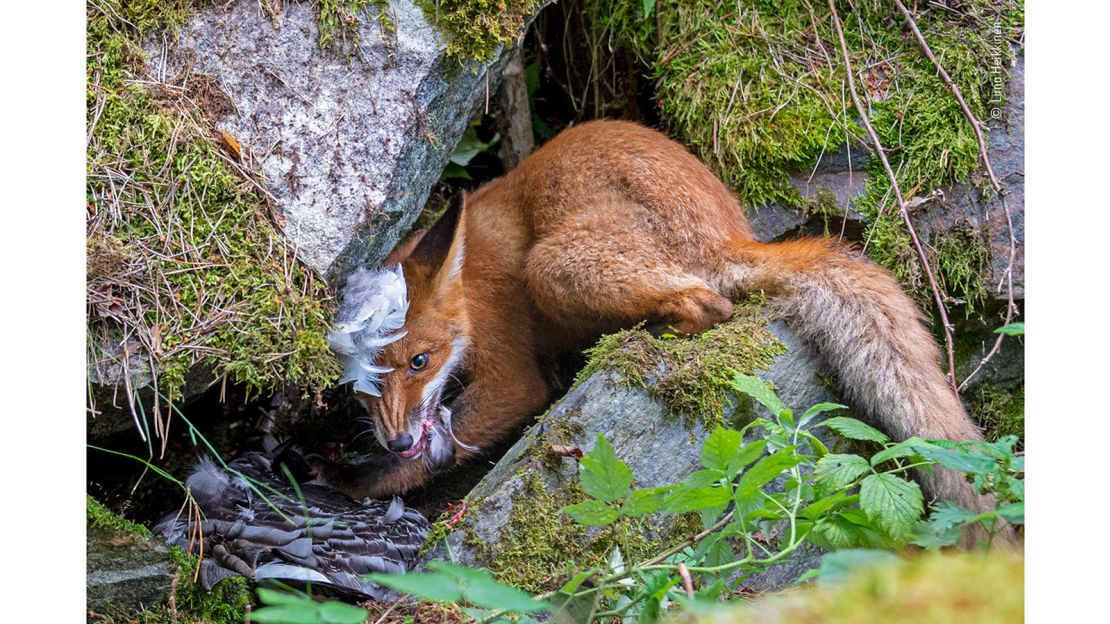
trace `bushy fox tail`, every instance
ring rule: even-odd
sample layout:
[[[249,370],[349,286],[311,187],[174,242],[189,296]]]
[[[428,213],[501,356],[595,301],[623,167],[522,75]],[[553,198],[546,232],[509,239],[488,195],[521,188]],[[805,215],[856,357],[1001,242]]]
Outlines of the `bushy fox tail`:
[[[735,247],[736,261],[725,270],[723,289],[734,295],[763,289],[787,322],[819,351],[838,379],[846,400],[898,441],[914,436],[928,439],[979,440],[983,438],[939,367],[939,353],[933,336],[924,328],[922,313],[886,270],[864,258],[850,248],[827,239],[812,238],[778,243],[739,242]],[[932,475],[921,475],[926,496],[949,500],[974,511],[993,509],[993,500],[977,495],[971,485],[959,474],[938,468]]]

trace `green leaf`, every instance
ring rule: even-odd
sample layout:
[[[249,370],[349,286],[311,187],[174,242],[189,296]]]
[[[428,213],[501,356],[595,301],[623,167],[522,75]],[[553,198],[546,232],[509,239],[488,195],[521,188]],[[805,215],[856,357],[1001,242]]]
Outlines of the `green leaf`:
[[[949,501],[943,501],[934,505],[932,512],[927,522],[932,525],[939,528],[945,529],[965,523],[975,518],[977,514],[973,512],[966,510]]]
[[[728,488],[707,486],[699,488],[678,488],[670,493],[664,500],[663,511],[670,513],[684,513],[697,510],[704,509],[726,504],[731,496]]]
[[[828,553],[822,557],[817,580],[818,586],[827,586],[847,582],[858,577],[861,571],[880,565],[901,565],[901,561],[895,554],[884,550],[858,549],[849,549]]]
[[[612,447],[600,432],[593,449],[580,460],[580,481],[584,491],[593,498],[609,502],[615,501],[626,495],[631,487],[633,477],[631,469],[622,461],[617,458]]]
[[[882,443],[889,443],[889,438],[877,429],[863,422],[853,418],[847,417],[835,417],[822,422],[817,426],[828,426],[836,431],[845,437],[856,440],[871,441]]]
[[[514,587],[500,583],[487,576],[485,579],[467,581],[465,596],[467,601],[476,605],[496,609],[504,609],[519,613],[531,613],[547,610],[547,604],[536,600],[533,596]]]
[[[736,431],[717,426],[703,444],[701,452],[701,464],[706,468],[718,470],[725,472],[729,462],[738,452],[743,443],[743,436]]]
[[[860,497],[861,507],[870,519],[876,521],[894,537],[900,540],[909,537],[915,524],[923,513],[923,496],[919,486],[915,483],[891,474],[871,474],[861,482]]]
[[[699,470],[692,473],[685,478],[681,484],[681,487],[692,488],[697,488],[709,486],[718,483],[723,479],[723,475],[719,472],[714,470]]]
[[[590,571],[584,571],[578,573],[559,589],[559,593],[572,594],[586,580],[591,576],[592,572]]]
[[[743,496],[750,494],[762,486],[772,481],[785,471],[804,461],[804,457],[797,455],[793,447],[787,447],[762,458],[742,474],[737,486],[738,493]]]
[[[815,480],[833,490],[843,488],[855,482],[858,478],[871,471],[871,466],[868,461],[857,455],[849,454],[829,454],[818,460],[815,466]]]
[[[827,512],[847,498],[846,494],[841,490],[818,500],[808,505],[800,510],[800,516],[816,521]]]
[[[848,406],[836,403],[825,402],[827,403],[824,403],[817,404],[809,408],[803,415],[798,424],[799,427],[802,427],[819,414],[832,411],[848,409]]]
[[[732,389],[752,397],[767,408],[775,416],[780,415],[786,407],[765,382],[756,376],[746,375],[736,371],[731,383]]]
[[[473,569],[442,561],[433,561],[428,567],[446,577],[455,579],[463,589],[464,599],[474,605],[494,609],[503,609],[516,612],[527,613],[548,610],[548,604],[537,600],[529,594],[513,587],[494,580],[486,569]]]
[[[305,596],[297,596],[260,588],[259,593],[260,600],[265,604],[271,605],[252,611],[251,616],[252,621],[262,624],[362,624],[370,616],[366,609],[336,601],[317,602]],[[265,597],[263,591],[269,592]]]
[[[1024,502],[1019,502],[1000,507],[997,511],[998,515],[1011,524],[1024,524]]]
[[[664,497],[670,487],[658,487],[660,488],[640,489],[632,490],[622,506],[620,510],[620,514],[626,516],[642,516],[657,511],[662,506]]]
[[[726,472],[731,476],[737,473],[762,456],[767,445],[766,440],[760,440],[743,446],[740,450],[730,461],[727,466]]]
[[[886,461],[899,458],[920,456],[915,447],[922,444],[927,444],[926,440],[916,437],[912,437],[886,448],[872,456],[870,462],[872,466],[877,466]]]
[[[644,19],[650,18],[655,6],[656,0],[643,0],[643,15]]]
[[[442,602],[457,602],[463,598],[462,589],[456,577],[433,573],[421,573],[395,574],[373,573],[364,577],[369,581],[427,600]]]
[[[1014,322],[998,328],[993,333],[1002,333],[1011,336],[1024,335],[1024,322]]]
[[[914,446],[918,453],[924,458],[938,463],[945,468],[962,472],[976,474],[986,474],[992,472],[997,465],[997,461],[993,458],[969,451],[957,449],[946,449],[933,444],[923,443]]]
[[[604,502],[596,500],[587,500],[564,507],[559,512],[569,515],[579,523],[588,526],[606,526],[617,520],[619,516],[618,511]]]

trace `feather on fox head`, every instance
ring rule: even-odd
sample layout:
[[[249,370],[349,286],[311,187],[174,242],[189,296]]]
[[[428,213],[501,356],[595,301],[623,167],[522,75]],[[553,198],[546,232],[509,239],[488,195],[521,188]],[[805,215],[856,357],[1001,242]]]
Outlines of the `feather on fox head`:
[[[422,459],[431,471],[454,464],[455,445],[471,451],[478,450],[456,439],[452,430],[450,410],[442,404],[444,386],[465,359],[469,326],[462,287],[462,268],[465,249],[462,195],[428,231],[417,232],[395,250],[378,270],[360,269],[351,274],[340,291],[339,312],[329,340],[345,365],[344,383],[353,381],[357,397],[370,413],[379,444],[406,460]]]

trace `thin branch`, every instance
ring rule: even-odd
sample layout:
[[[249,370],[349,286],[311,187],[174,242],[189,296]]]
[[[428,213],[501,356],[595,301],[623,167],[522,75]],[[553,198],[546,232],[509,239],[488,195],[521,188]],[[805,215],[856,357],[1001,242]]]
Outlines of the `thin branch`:
[[[927,278],[938,309],[945,337],[948,365],[947,379],[954,393],[958,394],[955,376],[954,351],[952,329],[942,295],[923,248],[910,219],[905,200],[878,135],[871,123],[856,88],[853,70],[842,24],[833,0],[827,0],[829,5],[844,61],[849,90],[861,121],[869,133],[876,152],[891,183],[898,205],[900,215],[905,224],[920,262]]]
[[[686,594],[688,598],[693,599],[695,598],[695,593],[690,573],[684,562],[678,562],[678,571],[681,577]]]

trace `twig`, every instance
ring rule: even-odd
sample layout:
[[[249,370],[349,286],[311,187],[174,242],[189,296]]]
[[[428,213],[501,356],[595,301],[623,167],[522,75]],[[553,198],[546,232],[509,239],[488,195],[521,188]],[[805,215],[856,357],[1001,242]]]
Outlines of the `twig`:
[[[688,598],[694,599],[695,595],[691,576],[689,571],[684,562],[679,562],[677,568],[682,580],[684,588]]]
[[[1007,286],[1007,304],[1004,325],[1010,324],[1017,307],[1014,300],[1013,287],[1013,268],[1016,251],[1016,244],[1011,213],[1005,199],[1007,193],[994,172],[982,131],[983,125],[971,111],[958,87],[938,60],[923,36],[912,14],[900,0],[893,1],[903,15],[924,55],[932,62],[938,73],[952,92],[975,134],[978,144],[981,160],[991,186],[999,197],[1007,222],[1010,249],[1005,273],[1003,279]],[[1000,333],[991,350],[958,387],[958,391],[963,391],[970,381],[999,350],[1006,334]]]
[[[945,337],[948,366],[947,380],[954,393],[958,394],[955,373],[954,351],[952,329],[944,303],[944,299],[934,276],[923,248],[910,219],[906,204],[896,177],[887,157],[878,135],[870,121],[867,112],[860,99],[856,88],[853,70],[842,24],[833,0],[827,0],[830,9],[844,59],[849,90],[860,118],[870,136],[876,152],[891,183],[898,205],[900,215],[905,224],[920,262],[927,278],[938,309]]]
[[[730,511],[713,525],[685,541],[666,551],[660,555],[654,558],[644,562],[634,567],[639,568],[660,563],[669,557],[696,543],[727,525],[733,518],[734,512]]]

